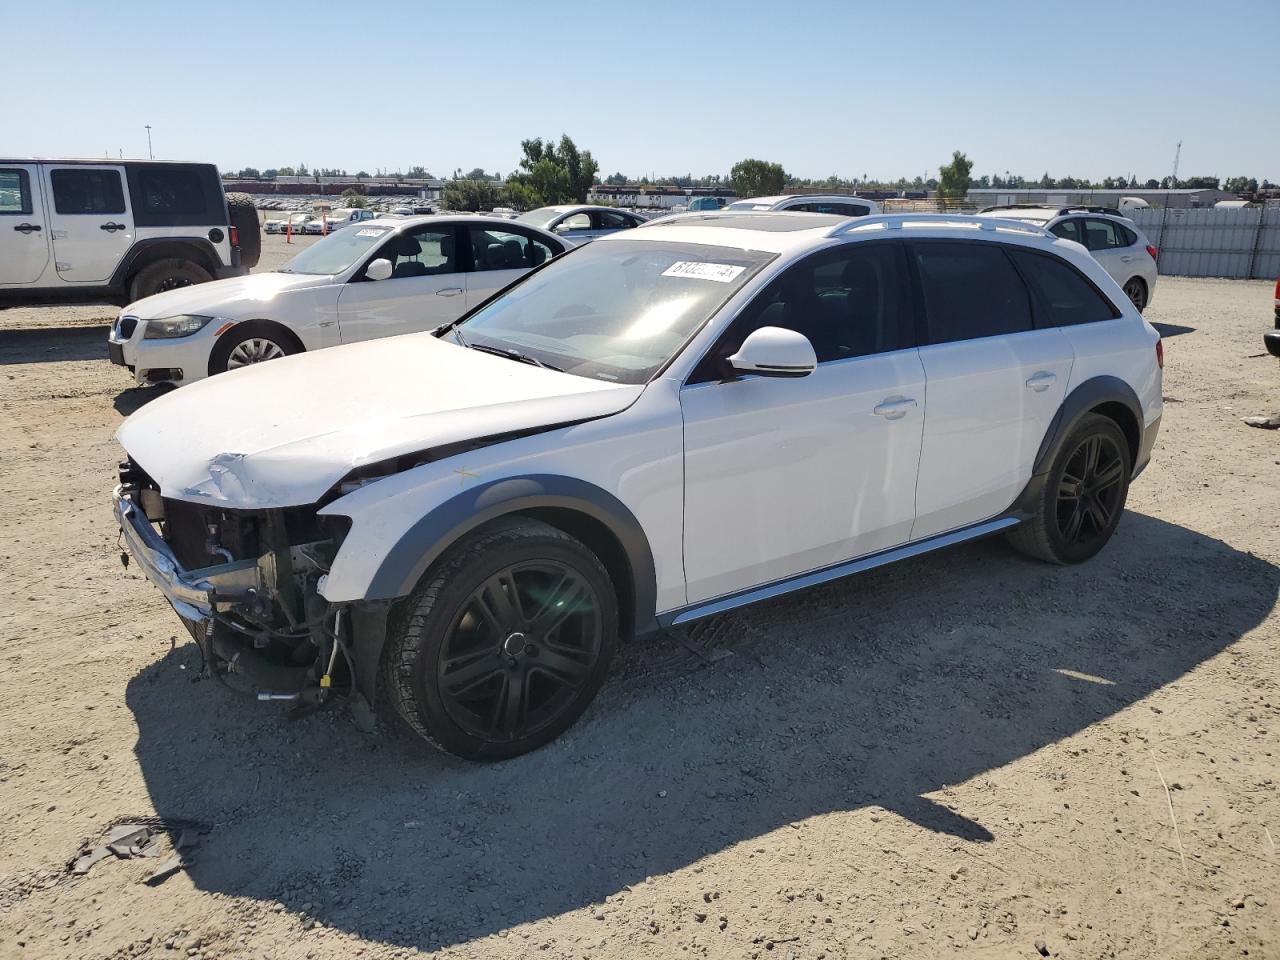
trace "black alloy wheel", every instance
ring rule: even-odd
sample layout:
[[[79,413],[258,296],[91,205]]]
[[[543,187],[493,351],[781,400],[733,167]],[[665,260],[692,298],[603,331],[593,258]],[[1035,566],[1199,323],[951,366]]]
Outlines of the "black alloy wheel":
[[[1096,541],[1110,537],[1116,515],[1122,507],[1127,459],[1112,436],[1099,433],[1087,437],[1068,457],[1058,483],[1056,519],[1059,534],[1066,545],[1073,549],[1091,549]]]
[[[1144,310],[1147,300],[1147,289],[1145,284],[1141,279],[1134,277],[1129,280],[1123,287],[1123,291],[1140,313]]]
[[[475,588],[461,607],[446,635],[437,664],[437,684],[447,716],[467,733],[491,742],[524,740],[559,720],[594,674],[603,649],[604,616],[595,589],[575,568],[557,561],[541,560],[507,565]]]

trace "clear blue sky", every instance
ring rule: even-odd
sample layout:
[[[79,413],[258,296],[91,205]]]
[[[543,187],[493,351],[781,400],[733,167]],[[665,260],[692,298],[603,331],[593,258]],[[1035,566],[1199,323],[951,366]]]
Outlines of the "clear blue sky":
[[[0,115],[0,155],[146,156],[145,124],[151,123],[157,157],[211,160],[224,169],[298,164],[369,170],[422,164],[438,175],[479,166],[508,173],[517,163],[521,138],[569,133],[609,173],[723,173],[745,156],[776,160],[799,177],[932,175],[954,148],[968,152],[976,175],[1008,171],[1028,176],[1167,175],[1178,139],[1184,141],[1180,175],[1248,175],[1280,181],[1280,67],[1277,0],[1214,3],[1016,2],[644,2],[331,3],[215,2],[25,3],[5,0],[3,73],[11,80]]]

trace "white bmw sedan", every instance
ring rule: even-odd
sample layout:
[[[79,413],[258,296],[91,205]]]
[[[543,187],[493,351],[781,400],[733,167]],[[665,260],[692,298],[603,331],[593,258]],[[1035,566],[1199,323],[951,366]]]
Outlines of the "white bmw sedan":
[[[186,287],[139,300],[123,310],[112,327],[107,341],[111,362],[128,367],[138,383],[182,384],[253,363],[341,344],[427,330],[452,321],[506,285],[567,249],[564,240],[536,227],[476,216],[373,219],[331,234],[301,252],[281,270]]]

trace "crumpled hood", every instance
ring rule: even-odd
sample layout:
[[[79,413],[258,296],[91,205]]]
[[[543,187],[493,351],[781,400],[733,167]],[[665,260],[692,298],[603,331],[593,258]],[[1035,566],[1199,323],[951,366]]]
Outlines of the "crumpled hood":
[[[613,384],[540,368],[469,349],[421,332],[286,357],[218,375],[159,397],[128,418],[115,434],[129,456],[151,476],[166,497],[246,509],[312,504],[355,467],[456,442],[611,415],[625,409],[638,398],[644,386]]]
[[[155,319],[187,314],[238,317],[242,308],[268,302],[281,292],[332,283],[334,277],[327,275],[293,274],[273,272],[236,277],[183,287],[144,298],[129,305],[125,312],[143,319]]]

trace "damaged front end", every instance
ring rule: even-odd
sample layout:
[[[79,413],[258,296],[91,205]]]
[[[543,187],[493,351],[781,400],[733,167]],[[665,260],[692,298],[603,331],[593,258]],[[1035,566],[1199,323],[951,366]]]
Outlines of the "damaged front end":
[[[216,677],[252,691],[260,699],[321,703],[333,693],[354,689],[356,672],[348,607],[329,604],[320,594],[321,579],[327,574],[348,527],[346,518],[317,516],[318,505],[277,509],[230,509],[164,497],[156,484],[137,464],[124,460],[112,501],[127,553],[121,556],[126,564],[130,555],[172,604],[201,648],[207,670]]]

